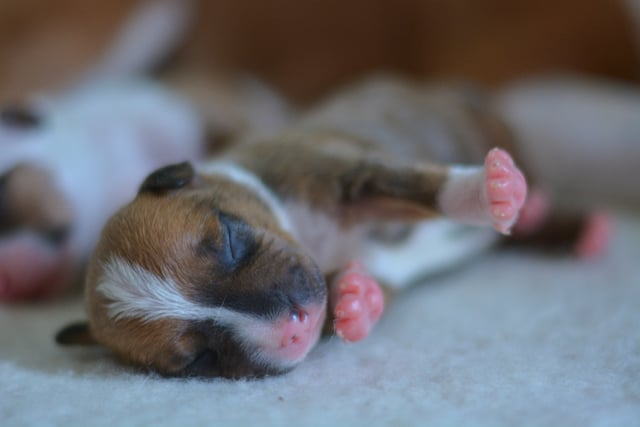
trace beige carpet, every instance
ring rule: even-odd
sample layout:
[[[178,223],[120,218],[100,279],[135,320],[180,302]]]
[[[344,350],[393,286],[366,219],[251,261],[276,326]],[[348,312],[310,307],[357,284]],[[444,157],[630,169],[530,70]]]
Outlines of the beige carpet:
[[[288,375],[255,381],[200,380],[170,380],[138,373],[120,366],[104,351],[57,348],[52,335],[62,325],[83,315],[77,299],[40,306],[0,307],[0,426],[302,426],[306,425],[397,426],[640,426],[640,218],[620,217],[612,250],[603,259],[590,263],[518,252],[494,252],[452,273],[428,280],[426,284],[408,290],[388,308],[387,315],[371,336],[362,343],[347,345],[332,339],[321,344],[303,365]]]

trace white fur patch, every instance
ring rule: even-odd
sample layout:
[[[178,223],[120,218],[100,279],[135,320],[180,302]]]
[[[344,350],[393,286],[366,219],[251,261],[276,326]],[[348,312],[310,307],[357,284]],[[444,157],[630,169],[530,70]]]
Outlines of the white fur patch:
[[[344,266],[345,261],[358,256],[362,249],[362,243],[365,238],[367,227],[355,227],[346,228],[340,227],[335,218],[321,211],[312,208],[306,203],[287,201],[285,206],[298,233],[297,240],[303,249],[311,256],[318,267],[325,273],[335,271]]]
[[[400,245],[369,242],[362,255],[362,259],[367,271],[390,287],[397,289],[402,288],[428,276],[440,273],[463,263],[491,247],[498,238],[498,234],[489,229],[467,226],[444,219],[436,219],[422,222],[415,226],[406,242]]]
[[[281,228],[294,237],[296,237],[295,229],[289,216],[280,201],[274,193],[264,185],[258,177],[249,171],[231,162],[213,161],[197,165],[198,172],[207,175],[217,175],[230,180],[245,187],[252,191],[265,203],[276,218]]]
[[[448,218],[468,224],[473,225],[485,225],[490,224],[487,208],[488,204],[485,183],[486,180],[484,167],[455,166],[450,168],[447,179],[440,193],[438,203],[443,214]]]
[[[161,278],[138,265],[133,265],[120,258],[113,258],[104,265],[102,278],[96,290],[111,301],[108,305],[108,314],[112,319],[117,320],[127,318],[140,318],[144,323],[165,318],[170,318],[186,320],[213,319],[225,324],[236,323],[239,315],[234,311],[221,308],[202,307],[186,299],[179,290],[179,286],[171,278]]]

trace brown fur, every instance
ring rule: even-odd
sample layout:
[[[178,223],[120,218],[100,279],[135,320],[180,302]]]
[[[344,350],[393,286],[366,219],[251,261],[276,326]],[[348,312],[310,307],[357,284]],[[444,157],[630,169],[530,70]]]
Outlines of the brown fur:
[[[446,168],[427,164],[419,166],[403,162],[372,149],[373,143],[363,143],[361,139],[346,135],[342,136],[307,133],[303,136],[280,139],[254,145],[245,145],[234,150],[229,157],[255,173],[282,198],[303,200],[313,208],[322,211],[347,223],[359,223],[367,218],[381,220],[388,216],[397,219],[420,219],[433,215],[437,211],[436,197],[446,177]]]

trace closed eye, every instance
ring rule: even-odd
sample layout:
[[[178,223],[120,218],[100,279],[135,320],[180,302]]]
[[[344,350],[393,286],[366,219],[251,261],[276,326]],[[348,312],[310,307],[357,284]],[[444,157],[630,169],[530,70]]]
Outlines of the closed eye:
[[[215,258],[218,265],[228,272],[230,272],[236,269],[249,259],[256,249],[256,241],[251,226],[241,219],[225,213],[218,213],[219,226],[218,231],[218,237],[214,238],[207,236],[201,241],[199,251],[202,255]]]
[[[223,213],[218,214],[220,221],[224,240],[224,244],[226,251],[225,257],[227,262],[235,268],[253,253],[255,246],[255,240],[250,226],[242,220],[236,217]]]
[[[222,229],[224,237],[224,241],[227,246],[228,244],[228,249],[232,260],[236,260],[238,255],[234,250],[234,237],[233,232],[230,228],[229,224],[225,220],[222,223]]]

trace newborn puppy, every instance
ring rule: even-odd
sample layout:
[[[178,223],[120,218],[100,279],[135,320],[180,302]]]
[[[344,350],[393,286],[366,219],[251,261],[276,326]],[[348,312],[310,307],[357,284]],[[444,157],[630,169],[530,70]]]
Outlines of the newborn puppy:
[[[194,73],[172,76],[172,90],[152,81],[130,80],[101,82],[77,88],[55,98],[37,99],[27,105],[6,108],[0,114],[0,302],[49,297],[69,287],[73,275],[86,261],[107,218],[134,196],[141,181],[154,169],[172,162],[201,159],[210,148],[218,145],[231,136],[273,131],[287,120],[288,112],[284,103],[273,93],[254,80],[224,77],[194,78]],[[199,102],[192,93],[207,94],[207,104]]]
[[[518,233],[520,239],[556,241],[570,238],[578,255],[600,253],[608,237],[608,222],[599,215],[584,214],[577,222],[565,222],[557,234],[557,214],[548,208],[553,195],[538,189],[527,201],[527,183],[507,151],[533,153],[543,137],[546,154],[565,153],[564,157],[547,159],[542,154],[526,165],[533,183],[569,185],[565,177],[585,164],[593,166],[574,192],[589,196],[594,188],[616,187],[623,195],[636,194],[638,146],[631,144],[640,104],[638,89],[614,90],[611,86],[577,82],[529,82],[486,99],[476,91],[458,87],[424,87],[386,78],[369,80],[328,100],[288,130],[270,138],[255,138],[233,145],[210,162],[173,164],[158,170],[144,180],[135,199],[112,217],[105,226],[88,268],[85,299],[89,322],[68,326],[56,336],[59,343],[98,343],[108,347],[128,363],[171,376],[255,377],[286,372],[302,361],[323,332],[334,332],[347,342],[365,338],[384,310],[384,296],[374,277],[399,287],[429,270],[461,259],[492,244],[498,234],[486,228],[444,229],[438,217],[476,226],[490,226],[502,234]],[[625,179],[602,170],[612,164],[630,166]],[[594,151],[580,149],[586,124],[592,128],[589,142]],[[363,264],[349,262],[361,257]]]
[[[429,90],[382,79],[370,81],[327,102],[292,129],[272,138],[236,144],[211,162],[174,164],[148,175],[134,200],[113,216],[105,226],[89,265],[86,283],[86,306],[90,323],[71,325],[57,336],[59,343],[99,343],[110,348],[128,363],[172,376],[253,377],[286,372],[301,362],[320,337],[323,327],[350,342],[364,338],[383,312],[384,298],[379,285],[359,266],[348,261],[364,255],[372,242],[391,251],[417,231],[410,225],[439,216],[478,226],[489,226],[508,234],[528,193],[524,177],[506,151],[489,147],[509,141],[490,120],[472,109],[462,90]],[[415,271],[431,256],[423,251],[414,255]],[[470,163],[479,160],[478,166],[458,166],[458,162]]]
[[[51,296],[67,286],[72,272],[82,260],[86,259],[97,239],[100,229],[108,217],[135,194],[135,182],[142,180],[146,174],[163,164],[180,159],[198,159],[203,153],[202,125],[191,107],[177,96],[155,84],[139,81],[128,83],[107,83],[81,89],[57,98],[37,100],[29,105],[5,108],[0,117],[0,301]]]

